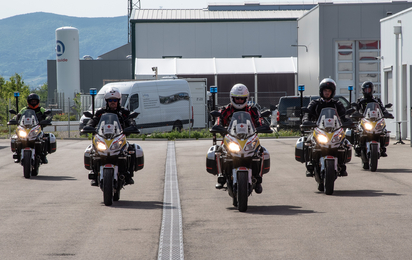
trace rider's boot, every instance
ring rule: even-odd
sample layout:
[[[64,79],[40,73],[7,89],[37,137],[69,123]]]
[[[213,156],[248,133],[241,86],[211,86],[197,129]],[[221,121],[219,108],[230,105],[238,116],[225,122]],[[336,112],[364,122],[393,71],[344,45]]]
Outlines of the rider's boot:
[[[313,170],[313,166],[311,162],[308,162],[306,166],[307,170],[306,171],[306,177],[313,177],[314,175]]]
[[[255,184],[255,188],[254,188],[256,193],[258,194],[262,193],[263,189],[262,184],[262,177],[258,176],[260,177],[256,177],[257,182]]]
[[[343,165],[338,166],[340,167],[340,176],[348,176],[346,169],[346,165],[343,164]]]
[[[356,157],[360,157],[361,155],[361,148],[358,146],[357,145],[354,149],[355,151],[355,155]]]
[[[13,152],[13,158],[15,163],[19,163],[20,161],[20,155],[19,154],[15,152],[14,154]]]
[[[388,156],[386,152],[386,147],[382,147],[381,150],[381,157],[387,157]]]
[[[126,185],[130,185],[134,184],[134,180],[133,180],[131,175],[129,172],[125,174],[125,181]]]
[[[45,154],[42,154],[41,156],[41,160],[43,164],[48,164],[48,162],[47,158]]]
[[[97,174],[94,174],[93,171],[90,171],[88,177],[91,181],[91,186],[98,186],[97,178]]]
[[[224,175],[220,173],[218,176],[217,183],[215,186],[216,189],[222,189],[224,185],[226,182],[226,180],[224,176],[222,176]]]

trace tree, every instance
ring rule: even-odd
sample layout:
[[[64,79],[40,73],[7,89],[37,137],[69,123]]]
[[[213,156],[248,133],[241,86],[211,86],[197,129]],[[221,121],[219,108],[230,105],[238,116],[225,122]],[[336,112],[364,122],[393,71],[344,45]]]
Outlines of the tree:
[[[36,88],[33,92],[40,96],[40,106],[45,107],[46,107],[48,96],[48,85],[49,84],[45,83],[41,86]]]
[[[20,95],[18,105],[20,109],[27,105],[26,99],[30,92],[29,90],[29,86],[25,84],[22,78],[19,74],[15,73],[14,75],[10,77],[9,81],[5,81],[4,78],[0,76],[0,123],[5,124],[8,118],[8,109],[16,109],[15,101],[14,92],[19,92]],[[7,107],[10,101],[11,107]]]

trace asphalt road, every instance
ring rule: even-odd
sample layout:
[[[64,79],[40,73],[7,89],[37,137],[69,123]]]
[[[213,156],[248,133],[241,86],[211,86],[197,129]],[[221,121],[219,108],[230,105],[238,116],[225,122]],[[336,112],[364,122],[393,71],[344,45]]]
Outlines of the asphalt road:
[[[262,139],[262,143],[271,153],[271,171],[263,177],[263,194],[252,194],[247,212],[241,213],[234,208],[226,191],[214,189],[216,177],[206,172],[205,165],[206,152],[211,145],[211,140],[174,141],[182,221],[184,259],[410,259],[412,252],[412,166],[410,162],[412,150],[407,140],[405,145],[390,145],[388,149],[389,157],[380,159],[377,171],[373,173],[362,169],[359,158],[353,158],[347,167],[348,177],[338,178],[335,183],[335,192],[331,197],[318,192],[315,179],[305,177],[304,165],[294,161],[294,145],[297,139]],[[145,153],[145,166],[143,170],[135,173],[135,185],[128,186],[122,191],[120,200],[109,207],[104,206],[102,193],[98,187],[91,187],[87,175],[88,171],[83,167],[83,152],[90,141],[68,140],[57,140],[57,152],[48,156],[49,164],[41,166],[39,175],[25,180],[21,165],[14,164],[11,155],[9,140],[0,139],[0,250],[0,259],[157,259],[162,220],[167,141],[138,141]]]

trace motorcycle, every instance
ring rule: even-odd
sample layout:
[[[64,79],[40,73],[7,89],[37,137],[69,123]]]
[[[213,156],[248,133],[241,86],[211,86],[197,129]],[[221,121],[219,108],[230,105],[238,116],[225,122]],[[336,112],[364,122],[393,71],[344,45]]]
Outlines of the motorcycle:
[[[337,111],[333,108],[323,108],[317,122],[304,122],[300,127],[304,133],[311,133],[311,135],[299,138],[295,147],[295,159],[300,162],[305,164],[308,170],[313,170],[315,179],[318,184],[318,190],[323,192],[327,195],[332,195],[334,191],[334,183],[338,176],[345,176],[346,170],[345,164],[351,161],[352,153],[352,145],[345,137],[345,132],[343,128],[354,128],[355,126],[349,121],[342,124]],[[309,112],[306,107],[301,109],[305,112]],[[351,113],[355,110],[352,109],[346,113]]]
[[[269,153],[260,143],[258,133],[272,133],[270,127],[266,125],[255,128],[250,113],[241,111],[233,114],[228,128],[217,125],[213,126],[210,130],[213,135],[213,145],[208,151],[206,162],[206,170],[213,175],[222,174],[226,181],[228,193],[233,199],[233,206],[237,207],[240,212],[247,212],[248,200],[257,183],[261,183],[263,174],[269,172],[270,168],[270,157]],[[221,134],[223,138],[221,145],[217,145],[216,134]],[[214,111],[211,113],[213,117],[220,117],[220,112]],[[270,115],[270,110],[261,114],[265,116]]]
[[[12,159],[18,160],[15,162],[20,162],[23,167],[23,176],[28,179],[32,176],[37,176],[39,172],[39,168],[42,163],[41,158],[41,154],[54,153],[56,150],[56,139],[53,133],[44,133],[42,128],[51,124],[51,119],[38,121],[35,111],[31,109],[27,109],[19,118],[19,120],[13,119],[8,122],[8,125],[17,125],[15,133],[11,138],[11,150],[14,154]],[[12,114],[17,115],[17,112],[13,110],[8,110]],[[44,114],[49,115],[51,111],[46,111]]]
[[[347,131],[347,135],[351,137],[350,141],[355,145],[355,150],[357,150],[358,158],[360,154],[364,170],[370,169],[373,173],[377,170],[379,158],[380,160],[381,149],[389,145],[389,135],[390,131],[387,131],[386,127],[385,118],[393,118],[392,114],[384,115],[379,104],[375,102],[367,103],[367,105],[363,114],[358,113],[351,116],[359,121],[357,127],[354,131]],[[389,104],[384,107],[390,107],[393,105]]]
[[[85,126],[81,132],[85,134],[93,133],[92,144],[87,147],[84,154],[84,165],[86,169],[92,171],[89,175],[89,179],[94,179],[96,173],[98,185],[103,192],[103,200],[105,205],[109,206],[120,199],[120,191],[125,185],[125,174],[130,174],[131,178],[134,172],[143,169],[144,165],[144,156],[142,148],[138,145],[134,144],[129,144],[125,137],[133,133],[139,133],[139,130],[133,126],[123,129],[116,114],[111,113],[107,113],[102,115],[96,128],[89,126]],[[126,120],[136,118],[139,113],[131,113]],[[92,118],[91,112],[83,112],[86,117]]]

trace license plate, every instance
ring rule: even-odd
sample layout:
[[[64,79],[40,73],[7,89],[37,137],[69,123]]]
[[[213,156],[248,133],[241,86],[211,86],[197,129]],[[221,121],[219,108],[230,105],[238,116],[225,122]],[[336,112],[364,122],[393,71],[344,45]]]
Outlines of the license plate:
[[[292,121],[300,121],[300,118],[298,117],[291,117],[287,120]]]

